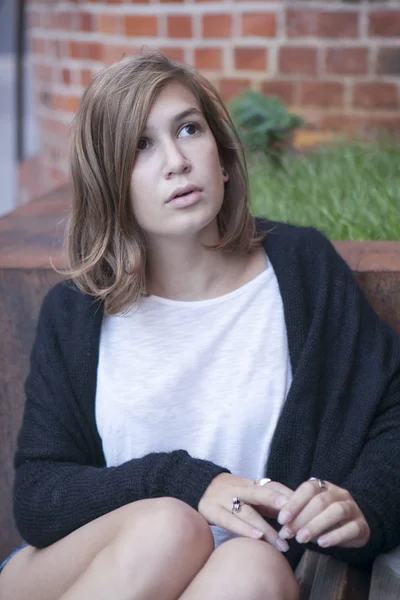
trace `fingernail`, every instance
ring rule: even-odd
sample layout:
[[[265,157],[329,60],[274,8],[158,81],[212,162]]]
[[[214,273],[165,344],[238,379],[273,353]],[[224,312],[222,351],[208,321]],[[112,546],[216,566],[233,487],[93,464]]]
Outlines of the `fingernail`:
[[[310,535],[308,531],[306,530],[300,530],[296,536],[296,539],[298,543],[306,543],[309,541],[310,537]]]
[[[330,542],[329,537],[327,536],[320,536],[322,537],[318,538],[317,542],[320,547],[328,547]]]
[[[252,537],[255,538],[259,539],[264,536],[263,532],[257,529],[253,529],[252,532]]]
[[[280,538],[284,540],[289,539],[293,537],[293,533],[292,532],[289,528],[285,527],[284,527],[278,534]]]
[[[280,508],[286,504],[287,500],[287,499],[285,496],[281,495],[277,497],[275,501],[275,504],[277,508]]]
[[[278,537],[275,542],[275,545],[277,549],[283,552],[286,552],[289,548],[289,547],[288,543],[284,540]]]
[[[283,525],[288,522],[291,518],[291,513],[287,511],[283,510],[285,511],[280,511],[282,512],[278,515],[278,519],[279,524]]]

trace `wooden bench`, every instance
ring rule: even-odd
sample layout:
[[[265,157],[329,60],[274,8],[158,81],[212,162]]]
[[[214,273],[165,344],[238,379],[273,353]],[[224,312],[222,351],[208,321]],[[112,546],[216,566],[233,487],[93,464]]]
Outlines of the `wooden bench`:
[[[28,372],[28,362],[40,305],[45,292],[60,279],[49,264],[49,256],[57,266],[63,263],[61,252],[65,221],[70,202],[70,189],[65,186],[50,194],[1,218],[0,223],[0,469],[0,562],[20,541],[13,522],[11,497],[13,477],[12,462],[24,404],[23,385]],[[375,561],[372,575],[325,556],[307,551],[298,567],[296,573],[300,584],[302,600],[390,600],[400,597],[400,554],[382,555]],[[376,311],[393,325],[400,335],[400,242],[337,242],[335,246],[349,264]]]

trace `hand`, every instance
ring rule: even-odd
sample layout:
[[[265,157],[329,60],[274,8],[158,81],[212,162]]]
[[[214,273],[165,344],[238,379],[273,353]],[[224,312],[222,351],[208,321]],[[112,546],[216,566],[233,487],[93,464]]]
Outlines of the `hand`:
[[[315,542],[322,547],[340,546],[350,548],[362,547],[368,542],[370,535],[370,529],[360,509],[348,491],[326,481],[326,489],[319,488],[317,481],[307,481],[300,485],[281,510],[278,516],[278,522],[284,526],[278,534],[283,539],[290,539],[294,537],[300,543]]]
[[[222,473],[214,478],[204,493],[198,505],[198,510],[210,525],[216,525],[241,536],[259,539],[264,539],[281,551],[286,551],[289,547],[287,542],[278,537],[277,532],[264,520],[262,516],[277,517],[280,507],[286,504],[293,492],[285,486],[277,482],[271,482],[263,486],[254,485],[253,480],[226,473]],[[232,513],[232,497],[239,497],[243,505],[239,512]]]

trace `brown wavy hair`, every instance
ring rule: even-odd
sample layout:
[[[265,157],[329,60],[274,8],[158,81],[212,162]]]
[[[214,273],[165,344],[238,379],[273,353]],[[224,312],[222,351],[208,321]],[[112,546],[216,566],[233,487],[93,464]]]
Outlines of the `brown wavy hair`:
[[[179,82],[194,94],[216,141],[221,161],[229,175],[229,180],[225,185],[225,195],[218,219],[220,240],[213,248],[249,253],[258,243],[254,220],[249,211],[249,190],[247,168],[242,146],[230,117],[218,93],[209,81],[189,66],[170,59],[157,50],[146,50],[136,55],[125,58],[98,73],[85,90],[73,123],[70,151],[70,172],[72,181],[73,201],[67,227],[66,246],[69,268],[62,273],[71,278],[80,290],[104,301],[104,309],[107,314],[123,313],[146,292],[146,250],[145,237],[133,214],[129,186],[136,155],[136,150],[154,100],[163,88],[171,82]]]

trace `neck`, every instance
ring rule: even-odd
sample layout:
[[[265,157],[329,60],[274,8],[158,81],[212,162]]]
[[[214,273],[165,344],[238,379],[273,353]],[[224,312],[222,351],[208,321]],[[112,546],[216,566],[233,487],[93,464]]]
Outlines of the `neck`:
[[[248,256],[242,256],[235,253],[205,248],[200,239],[160,240],[148,245],[147,268],[148,293],[171,299],[192,301],[213,298],[227,293],[236,287],[237,282],[244,270],[248,260]]]

